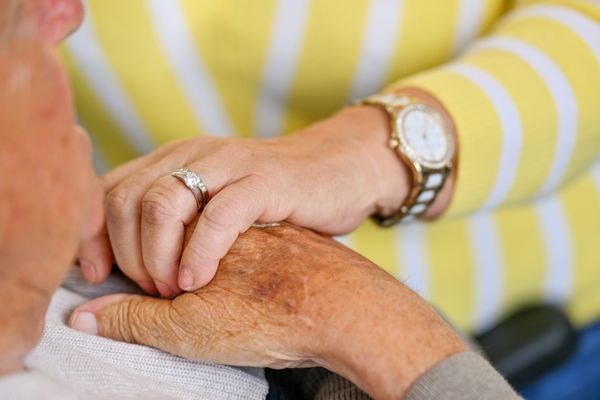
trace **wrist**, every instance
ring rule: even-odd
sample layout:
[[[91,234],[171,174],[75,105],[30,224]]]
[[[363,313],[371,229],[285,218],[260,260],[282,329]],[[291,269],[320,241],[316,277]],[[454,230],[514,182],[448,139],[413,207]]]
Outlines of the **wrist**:
[[[391,214],[398,209],[408,194],[412,179],[409,169],[389,145],[391,127],[389,117],[385,111],[378,107],[363,105],[358,105],[343,110],[337,115],[345,120],[346,124],[350,127],[345,133],[345,138],[354,148],[353,154],[360,156],[362,166],[367,172],[362,190],[369,190],[371,194],[371,212],[383,215]]]
[[[385,273],[374,267],[377,271],[352,279],[348,279],[345,283],[347,293],[337,293],[338,298],[350,299],[335,308],[339,301],[329,301],[324,315],[323,334],[325,346],[318,355],[317,363],[349,379],[372,397],[386,399],[400,399],[421,375],[446,358],[467,350],[466,346],[449,325],[424,301],[419,296]]]
[[[375,201],[375,208],[378,215],[390,215],[398,211],[413,187],[413,183],[416,177],[401,156],[390,145],[392,122],[388,113],[383,110],[381,106],[373,105],[361,105],[353,108],[356,114],[365,109],[370,109],[369,113],[362,111],[364,122],[360,125],[363,129],[362,134],[366,135],[361,139],[370,158],[370,162],[374,165],[371,182],[376,182],[378,196]],[[456,142],[456,129],[452,119],[443,104],[430,94],[420,89],[414,88],[404,88],[397,91],[396,94],[412,98],[434,110],[439,114]],[[448,207],[452,196],[456,171],[456,149],[452,162],[453,167],[443,186],[422,216],[425,219],[433,219],[442,214]],[[366,143],[371,144],[370,148]]]

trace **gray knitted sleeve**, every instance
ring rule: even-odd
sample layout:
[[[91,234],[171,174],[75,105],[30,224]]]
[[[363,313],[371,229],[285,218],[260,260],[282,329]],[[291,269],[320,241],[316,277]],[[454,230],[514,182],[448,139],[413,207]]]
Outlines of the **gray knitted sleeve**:
[[[504,400],[521,399],[512,388],[496,370],[481,356],[473,352],[467,352],[455,355],[444,360],[422,375],[411,387],[405,398],[409,400],[432,400],[436,399],[457,400]]]
[[[405,397],[408,400],[510,400],[521,399],[503,378],[485,359],[475,352],[471,351],[452,356],[442,361],[424,374],[412,385]],[[293,383],[299,392],[292,396],[283,396],[278,398],[286,400],[299,398],[313,400],[366,400],[370,398],[351,382],[340,376],[322,368],[308,368],[277,371],[286,380]]]

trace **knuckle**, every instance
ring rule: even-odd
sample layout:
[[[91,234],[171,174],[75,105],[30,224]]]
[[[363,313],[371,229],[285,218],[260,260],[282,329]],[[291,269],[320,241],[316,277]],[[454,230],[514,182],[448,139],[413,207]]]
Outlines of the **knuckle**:
[[[132,316],[131,309],[134,302],[140,300],[133,299],[130,301],[121,303],[117,306],[116,317],[114,321],[115,323],[112,330],[117,337],[127,342],[134,343],[138,343],[140,337],[136,338],[133,333],[136,329],[132,329],[133,325],[130,318]]]
[[[174,194],[171,190],[161,186],[157,186],[147,193],[142,200],[142,217],[143,221],[153,225],[158,225],[178,217],[178,213],[173,200]]]
[[[151,318],[156,318],[155,313],[148,312],[148,304],[144,304],[146,300],[142,297],[138,297],[126,305],[127,309],[124,314],[126,318],[124,318],[128,325],[122,328],[123,332],[129,333],[132,342],[135,343],[144,344],[148,343],[150,330],[146,329]]]
[[[194,349],[202,339],[201,332],[190,329],[191,323],[195,318],[195,306],[197,302],[190,297],[197,297],[190,293],[178,297],[175,301],[165,304],[164,300],[160,301],[142,296],[132,295],[125,300],[106,309],[102,313],[104,317],[100,324],[100,335],[130,343],[153,346],[180,355],[194,356]],[[183,302],[182,307],[174,307],[176,301]],[[193,348],[188,347],[193,343]]]
[[[200,315],[210,312],[211,311],[204,306],[205,304],[201,297],[194,293],[187,292],[177,297],[172,301],[171,306],[168,310],[168,320],[183,331],[187,331],[189,328],[189,322],[197,320]]]
[[[99,334],[103,336],[131,343],[133,340],[129,331],[129,308],[130,302],[135,301],[134,296],[133,296],[127,300],[112,305],[106,308],[97,316],[98,322]]]
[[[105,208],[108,219],[113,219],[119,221],[123,220],[128,213],[128,210],[130,206],[130,196],[124,189],[116,188],[107,194],[105,200]]]
[[[142,344],[146,343],[146,330],[142,328],[149,317],[150,317],[143,306],[145,300],[143,296],[133,295],[127,299],[109,307],[103,311],[100,317],[100,333],[111,338],[118,339],[130,343],[137,343]]]
[[[209,227],[220,232],[231,230],[235,225],[237,221],[237,217],[235,212],[233,209],[222,202],[209,202],[202,214]]]

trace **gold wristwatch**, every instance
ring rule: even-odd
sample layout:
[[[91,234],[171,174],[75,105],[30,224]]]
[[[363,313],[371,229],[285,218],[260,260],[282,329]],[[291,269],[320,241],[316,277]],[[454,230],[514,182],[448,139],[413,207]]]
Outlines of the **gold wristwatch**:
[[[453,160],[456,146],[454,134],[439,111],[418,98],[400,94],[388,94],[369,97],[359,102],[364,105],[373,105],[383,108],[388,114],[390,118],[391,132],[389,144],[399,157],[409,168],[412,174],[413,182],[406,198],[398,211],[389,216],[374,215],[373,219],[381,226],[387,227],[399,223],[409,222],[423,215],[436,198],[451,172],[453,167]]]

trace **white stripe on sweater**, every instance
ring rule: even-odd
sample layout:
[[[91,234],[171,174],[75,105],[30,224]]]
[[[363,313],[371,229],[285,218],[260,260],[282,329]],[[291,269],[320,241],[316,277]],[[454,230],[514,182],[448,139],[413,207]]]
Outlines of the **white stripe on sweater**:
[[[574,32],[589,48],[593,53],[600,64],[600,24],[596,21],[570,8],[556,5],[544,5],[540,4],[518,9],[511,13],[507,17],[502,20],[502,25],[515,21],[532,17],[551,20],[564,26]]]
[[[502,145],[499,164],[497,168],[497,176],[492,189],[482,209],[488,209],[496,207],[504,201],[514,182],[520,159],[522,143],[522,127],[520,115],[511,97],[502,84],[487,72],[481,69],[465,64],[454,64],[449,66],[450,70],[469,79],[479,86],[486,95],[493,106],[500,121],[502,132]]]
[[[540,77],[544,81],[550,92],[555,103],[558,116],[558,129],[553,162],[545,182],[539,192],[540,195],[545,195],[555,190],[561,183],[567,171],[577,142],[578,112],[576,97],[567,79],[557,64],[545,54],[535,47],[523,41],[505,36],[496,36],[477,42],[469,51],[478,51],[486,49],[500,50],[513,54],[529,65]]]
[[[477,330],[485,330],[495,323],[502,312],[503,296],[502,290],[504,282],[503,272],[504,268],[501,245],[493,215],[489,213],[479,213],[469,219],[469,228],[475,267],[475,275],[474,286],[475,296],[473,322]]]
[[[562,203],[558,195],[553,196],[542,200],[536,208],[542,237],[545,249],[546,263],[547,268],[545,285],[544,290],[546,300],[556,303],[562,303],[568,299],[572,291],[574,262],[570,228]]]
[[[595,161],[595,164],[592,165],[591,170],[592,177],[594,181],[598,195],[600,196],[600,160]]]
[[[363,36],[362,48],[353,82],[349,94],[349,101],[354,101],[381,90],[387,79],[401,23],[403,6],[403,0],[371,0]]]
[[[401,265],[405,268],[401,272],[402,278],[407,286],[416,292],[422,297],[428,300],[431,296],[430,269],[426,244],[425,227],[420,223],[412,223],[396,230],[396,247],[401,258]]]
[[[155,147],[147,130],[117,77],[113,72],[109,63],[106,59],[96,36],[89,12],[86,12],[86,16],[81,26],[66,42],[66,46],[80,72],[89,86],[111,118],[123,133],[126,139],[138,154],[148,153]]]
[[[310,0],[278,0],[276,7],[268,52],[255,111],[255,134],[264,137],[272,137],[280,134],[282,127],[289,91],[293,81],[301,52],[310,6]]]
[[[478,36],[482,28],[483,21],[486,2],[481,0],[461,0],[459,8],[458,17],[454,42],[454,54],[458,54],[471,42]]]
[[[195,47],[192,35],[178,0],[147,0],[148,7],[152,22],[163,51],[173,71],[182,91],[188,100],[197,123],[203,132],[209,135],[222,136],[231,136],[235,134],[231,122],[224,109],[221,99],[212,79]]]

